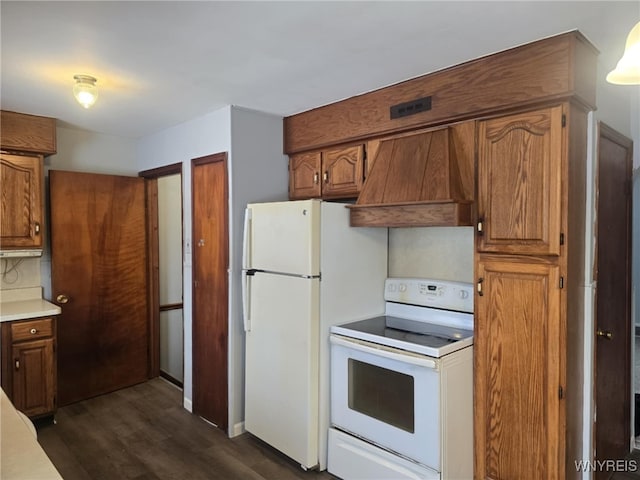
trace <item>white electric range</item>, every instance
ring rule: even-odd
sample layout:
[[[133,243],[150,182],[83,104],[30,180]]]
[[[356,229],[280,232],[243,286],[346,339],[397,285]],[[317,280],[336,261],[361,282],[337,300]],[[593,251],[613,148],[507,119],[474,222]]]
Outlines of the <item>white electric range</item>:
[[[346,480],[372,478],[383,479],[425,478],[429,479],[472,478],[473,451],[473,289],[471,284],[428,279],[390,278],[385,281],[385,315],[331,327],[331,421],[328,466],[329,472]]]

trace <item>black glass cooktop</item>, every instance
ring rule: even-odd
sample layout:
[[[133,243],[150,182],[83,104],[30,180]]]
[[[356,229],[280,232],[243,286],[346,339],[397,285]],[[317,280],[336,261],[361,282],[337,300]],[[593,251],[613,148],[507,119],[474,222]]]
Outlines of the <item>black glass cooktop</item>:
[[[473,331],[447,326],[422,322],[384,315],[337,326],[331,329],[337,333],[347,333],[341,330],[360,332],[364,334],[376,336],[437,349],[473,336]]]

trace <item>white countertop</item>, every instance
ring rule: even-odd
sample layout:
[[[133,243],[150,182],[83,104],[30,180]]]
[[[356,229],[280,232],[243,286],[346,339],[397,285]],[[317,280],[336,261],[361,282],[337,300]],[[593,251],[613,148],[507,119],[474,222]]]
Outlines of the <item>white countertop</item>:
[[[29,420],[21,417],[2,389],[0,389],[0,477],[4,480],[54,480],[62,478],[34,436],[32,426],[28,425]]]
[[[21,289],[11,290],[4,290],[0,292],[0,322],[12,321],[33,318],[55,315],[59,315],[62,312],[60,307],[41,298],[42,291],[40,287]]]

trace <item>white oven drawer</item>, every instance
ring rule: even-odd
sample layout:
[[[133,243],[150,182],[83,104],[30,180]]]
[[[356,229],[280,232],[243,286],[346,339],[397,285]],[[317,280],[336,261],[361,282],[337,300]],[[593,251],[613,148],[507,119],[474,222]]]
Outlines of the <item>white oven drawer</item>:
[[[328,456],[328,472],[345,480],[369,480],[374,478],[378,480],[416,480],[420,479],[435,480],[440,480],[440,473],[392,454],[386,451],[343,432],[330,428],[329,433]]]

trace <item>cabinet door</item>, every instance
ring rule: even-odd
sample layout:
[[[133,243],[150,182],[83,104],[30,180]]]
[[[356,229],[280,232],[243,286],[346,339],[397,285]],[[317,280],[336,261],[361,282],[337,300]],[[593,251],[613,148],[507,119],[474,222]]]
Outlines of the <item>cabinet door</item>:
[[[482,234],[479,238],[478,251],[487,252],[550,255],[560,255],[561,214],[561,182],[563,147],[562,107],[558,106],[479,122],[478,196],[478,216],[482,224]]]
[[[13,402],[16,408],[29,416],[35,416],[55,411],[55,377],[54,344],[53,338],[38,340],[13,344]]]
[[[320,172],[321,166],[321,152],[308,153],[293,155],[290,157],[289,168],[289,196],[291,200],[314,198],[319,198],[321,195]]]
[[[0,154],[0,188],[2,195],[0,206],[0,248],[42,248],[42,236],[41,232],[42,218],[42,192],[43,184],[42,157]]]
[[[545,263],[530,263],[520,260],[485,259],[481,257],[478,266],[479,283],[476,301],[474,349],[475,357],[474,381],[475,385],[475,470],[477,479],[508,480],[517,478],[523,480],[546,479],[550,480],[564,478],[563,433],[564,414],[561,408],[560,389],[562,382],[561,367],[564,363],[560,344],[562,336],[560,304],[559,267]]]
[[[322,164],[323,174],[322,196],[329,198],[353,198],[357,197],[362,187],[364,175],[364,145],[357,145],[355,146],[346,147],[327,150],[322,152]]]

